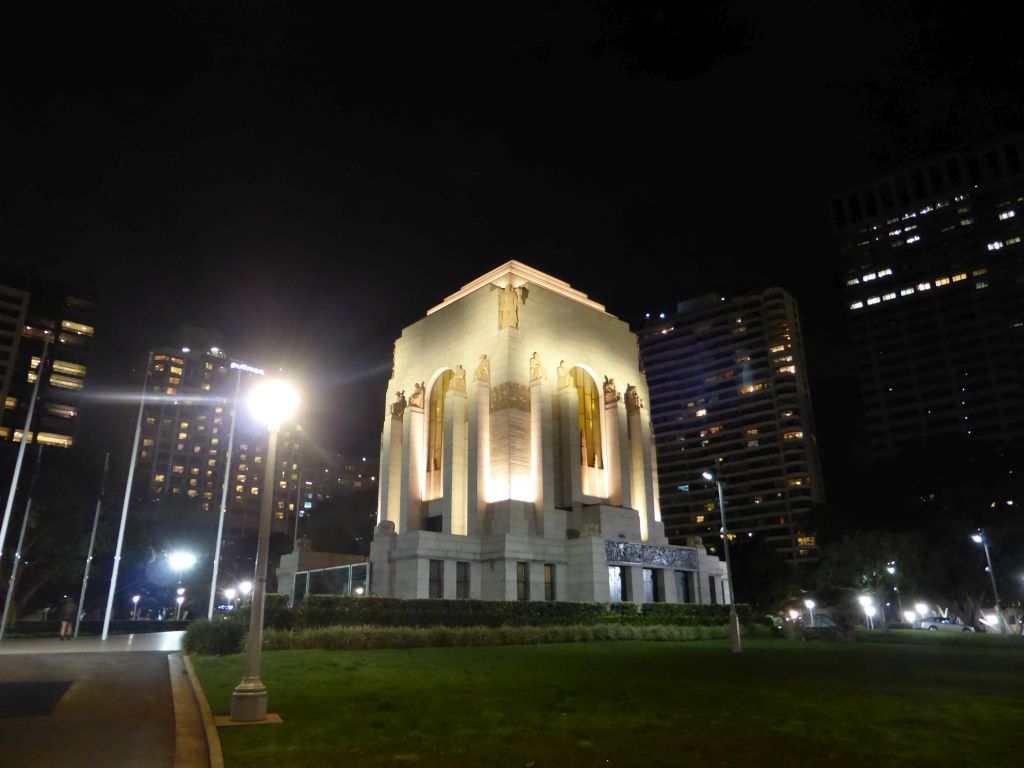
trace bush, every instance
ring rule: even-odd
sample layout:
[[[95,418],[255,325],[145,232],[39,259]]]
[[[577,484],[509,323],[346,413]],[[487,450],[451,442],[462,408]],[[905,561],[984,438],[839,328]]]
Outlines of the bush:
[[[190,624],[185,633],[183,647],[186,653],[194,654],[222,655],[238,653],[242,650],[249,623],[233,619],[198,620]]]
[[[422,647],[480,646],[636,640],[641,641],[677,641],[726,638],[725,626],[639,625],[607,624],[573,625],[474,627],[410,627],[340,626],[322,627],[290,632],[270,630],[264,634],[264,650],[287,650],[304,649],[335,650],[399,649]]]
[[[428,599],[410,600],[370,597],[350,597],[335,595],[308,595],[299,607],[292,610],[288,626],[284,620],[271,622],[269,610],[265,626],[281,629],[291,628],[300,629],[328,626],[353,626],[357,625],[427,627],[437,626],[458,627],[544,626],[614,624],[655,624],[684,626],[723,625],[727,622],[728,606],[651,603],[640,606],[631,602],[609,604],[580,602],[448,600]],[[750,619],[750,606],[738,605],[737,610],[744,624]]]

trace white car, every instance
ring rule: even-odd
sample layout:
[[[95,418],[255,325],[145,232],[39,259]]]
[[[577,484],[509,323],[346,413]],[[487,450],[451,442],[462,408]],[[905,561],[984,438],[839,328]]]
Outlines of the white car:
[[[974,632],[975,628],[959,623],[956,618],[950,617],[933,616],[925,618],[920,621],[919,628],[931,631],[945,631]]]

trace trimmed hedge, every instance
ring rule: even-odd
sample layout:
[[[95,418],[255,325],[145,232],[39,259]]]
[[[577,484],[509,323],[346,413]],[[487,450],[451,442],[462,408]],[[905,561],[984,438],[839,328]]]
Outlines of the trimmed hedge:
[[[577,625],[474,627],[402,627],[340,626],[316,628],[297,632],[267,631],[263,646],[267,650],[295,650],[300,649],[341,650],[395,649],[430,647],[515,645],[609,641],[679,641],[726,638],[726,628],[722,626],[658,626],[600,624],[596,625]]]
[[[231,619],[222,619],[208,620],[204,619],[195,621],[187,628],[183,642],[183,647],[186,653],[195,654],[227,655],[237,653],[243,650],[249,623]]]
[[[370,597],[349,597],[334,595],[308,595],[300,606],[294,609],[282,608],[282,595],[269,595],[263,626],[268,637],[272,632],[302,634],[322,627],[338,628],[355,627],[362,631],[381,628],[495,629],[513,627],[535,627],[542,630],[558,627],[725,627],[730,607],[723,605],[605,603],[573,602],[451,600],[428,599],[412,600]],[[248,625],[249,610],[245,609],[212,623],[216,625],[232,625],[235,629],[211,628],[209,622],[195,622],[186,633],[186,651],[197,653],[231,653],[239,651]],[[736,605],[741,623],[750,624],[751,612],[748,605]],[[561,639],[535,642],[566,642]]]

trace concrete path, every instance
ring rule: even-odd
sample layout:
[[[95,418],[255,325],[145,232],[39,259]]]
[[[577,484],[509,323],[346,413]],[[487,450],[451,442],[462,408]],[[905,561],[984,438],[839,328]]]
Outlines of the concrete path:
[[[57,639],[5,639],[0,645],[0,763],[4,766],[60,766],[64,768],[163,768],[201,764],[195,759],[202,751],[194,737],[197,727],[197,706],[189,688],[172,676],[184,678],[178,655],[169,655],[180,647],[181,633],[162,633],[150,635],[116,636],[104,642],[95,637],[62,642]]]

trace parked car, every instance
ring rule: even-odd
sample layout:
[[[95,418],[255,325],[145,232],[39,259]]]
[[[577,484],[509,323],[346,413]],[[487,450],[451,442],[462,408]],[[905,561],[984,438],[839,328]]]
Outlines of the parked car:
[[[948,617],[935,616],[925,618],[920,621],[919,628],[931,631],[947,631],[974,632],[975,628],[960,623],[953,617]]]

